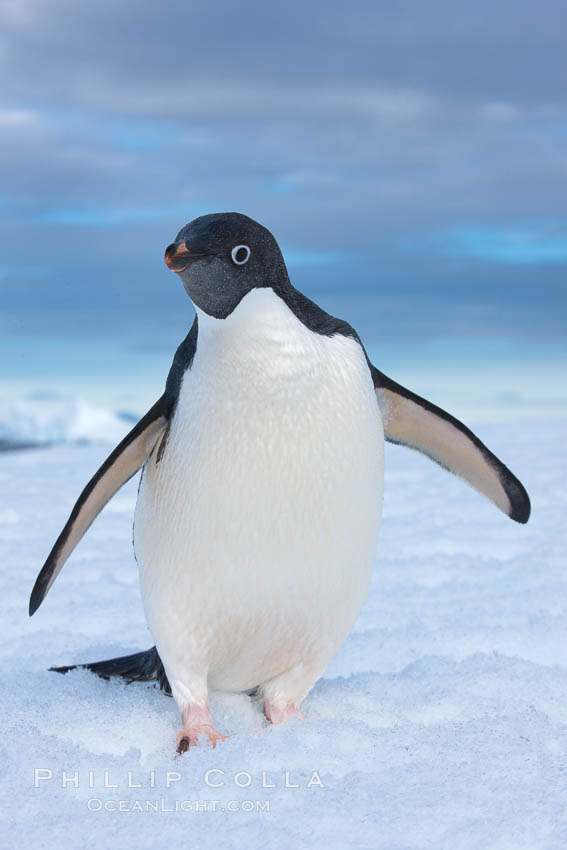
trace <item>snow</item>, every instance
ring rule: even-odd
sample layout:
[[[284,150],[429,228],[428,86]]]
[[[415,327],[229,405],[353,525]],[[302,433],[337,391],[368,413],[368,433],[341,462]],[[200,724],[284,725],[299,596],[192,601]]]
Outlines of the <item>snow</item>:
[[[131,525],[137,482],[132,480],[107,507],[65,567],[41,609],[30,621],[27,616],[28,596],[36,576],[75,499],[109,449],[98,445],[65,445],[0,454],[0,537],[3,640],[0,646],[2,701],[3,846],[71,847],[184,847],[355,848],[483,850],[555,849],[567,847],[567,573],[565,569],[565,422],[477,425],[476,432],[523,480],[532,496],[533,516],[528,526],[515,525],[474,492],[414,452],[388,446],[384,519],[371,593],[351,636],[303,705],[308,721],[269,728],[256,704],[243,695],[212,694],[211,705],[217,727],[231,737],[214,751],[204,746],[177,758],[173,750],[179,724],[175,704],[152,685],[104,681],[83,670],[61,676],[47,671],[49,665],[101,659],[153,645],[144,623],[131,544]],[[244,811],[257,801],[269,801],[270,811]],[[62,787],[65,772],[80,785]],[[195,801],[208,802],[206,811],[195,811]],[[138,807],[159,806],[163,811],[135,811]]]
[[[83,398],[49,393],[50,394],[32,394],[9,407],[0,420],[0,444],[11,446],[48,444],[68,442],[115,444],[124,437],[138,417],[132,417],[128,414],[119,414],[102,406],[95,405]]]

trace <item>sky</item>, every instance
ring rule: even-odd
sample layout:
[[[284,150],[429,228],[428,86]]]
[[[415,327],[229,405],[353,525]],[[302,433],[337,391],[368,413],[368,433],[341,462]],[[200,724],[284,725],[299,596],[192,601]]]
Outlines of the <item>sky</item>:
[[[544,371],[547,381],[544,395],[551,406],[565,359],[567,239],[567,11],[557,0],[386,2],[195,2],[174,0],[77,3],[72,0],[3,0],[0,7],[0,352],[4,366],[0,381],[4,401],[24,393],[83,390],[92,398],[141,409],[159,393],[173,351],[190,326],[193,311],[178,281],[163,265],[163,251],[184,224],[198,215],[225,210],[245,212],[271,229],[283,249],[293,283],[329,311],[352,322],[380,367],[398,380],[410,374],[434,389],[481,363],[489,374],[514,373],[511,395],[526,394],[522,373],[533,384]]]

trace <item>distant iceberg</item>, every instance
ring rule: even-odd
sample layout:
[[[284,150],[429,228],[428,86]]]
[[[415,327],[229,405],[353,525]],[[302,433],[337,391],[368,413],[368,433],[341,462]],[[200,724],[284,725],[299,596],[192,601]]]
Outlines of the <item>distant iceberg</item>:
[[[138,417],[130,412],[115,412],[109,409],[97,406],[82,398],[68,398],[51,395],[37,394],[15,404],[0,420],[0,448],[6,449],[27,446],[33,446],[63,443],[91,443],[116,444],[124,437]]]

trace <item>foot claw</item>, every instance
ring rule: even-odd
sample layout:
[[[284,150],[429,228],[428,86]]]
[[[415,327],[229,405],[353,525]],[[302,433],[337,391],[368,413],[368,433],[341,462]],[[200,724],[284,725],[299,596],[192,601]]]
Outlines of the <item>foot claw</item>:
[[[177,753],[182,754],[188,750],[190,745],[190,739],[186,736],[182,736],[178,742],[177,747]]]

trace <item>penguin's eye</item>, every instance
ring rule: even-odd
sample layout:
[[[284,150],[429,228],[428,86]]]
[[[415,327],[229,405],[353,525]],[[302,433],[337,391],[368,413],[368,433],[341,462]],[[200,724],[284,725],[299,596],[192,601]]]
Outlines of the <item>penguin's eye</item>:
[[[250,248],[246,245],[238,245],[232,248],[231,255],[233,262],[237,265],[243,265],[247,262],[249,258],[251,253]]]

